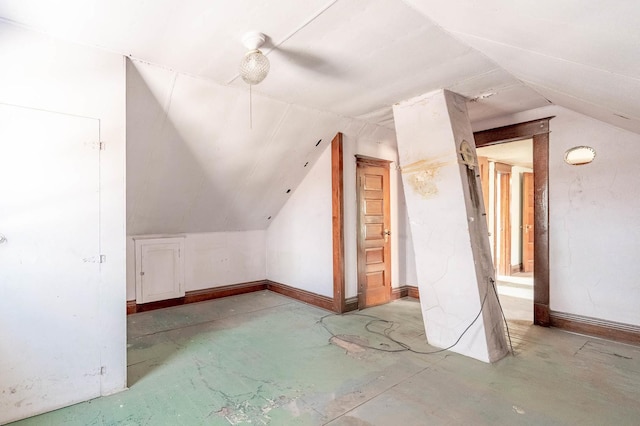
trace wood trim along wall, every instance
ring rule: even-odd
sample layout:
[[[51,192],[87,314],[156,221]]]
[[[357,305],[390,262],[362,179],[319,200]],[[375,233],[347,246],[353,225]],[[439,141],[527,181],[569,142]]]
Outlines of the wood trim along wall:
[[[269,290],[318,307],[331,311],[333,311],[333,299],[329,297],[268,280],[261,280],[252,282],[242,283],[186,292],[184,297],[159,301],[143,304],[136,304],[135,300],[127,301],[127,315],[142,312],[204,301],[209,300],[264,290]],[[357,309],[357,297],[355,307],[350,310]]]
[[[390,300],[396,300],[408,296],[408,288],[405,286],[401,286],[403,287],[398,287],[392,288],[391,293]]]
[[[331,143],[331,164],[332,186],[332,203],[333,255],[333,303],[332,310],[338,313],[342,313],[346,311],[344,260],[344,223],[343,188],[343,137],[342,133],[337,133]]]
[[[399,299],[405,297],[410,297],[414,298],[419,299],[419,290],[417,286],[404,285],[406,286],[402,286],[393,288],[392,287],[391,300]]]
[[[636,344],[640,344],[640,326],[632,325],[597,319],[589,317],[572,314],[550,311],[549,317],[551,326],[557,327],[572,332],[594,336],[626,343]]]
[[[267,289],[274,292],[290,297],[299,301],[313,305],[329,311],[333,311],[334,305],[334,299],[329,297],[310,292],[305,290],[299,289],[283,284],[267,280]]]
[[[514,265],[512,264],[510,268],[511,275],[521,272],[523,269],[523,265],[522,263]]]
[[[507,142],[529,138],[533,138],[534,200],[534,324],[545,326],[550,326],[549,313],[549,241],[548,218],[549,218],[548,187],[549,121],[554,117],[547,117],[541,119],[477,132],[473,133],[476,147],[489,146]]]
[[[420,299],[419,292],[419,288],[416,286],[407,286],[408,290],[408,296],[413,298]]]
[[[136,304],[135,300],[127,301],[127,315],[135,313],[188,304],[230,296],[248,293],[267,289],[268,285],[268,280],[255,281],[205,289],[186,292],[184,297],[164,300],[142,304]]]
[[[343,312],[349,312],[353,311],[358,310],[358,296],[354,296],[347,299],[346,298],[345,305],[345,311]]]
[[[255,281],[186,292],[184,297],[142,304],[136,304],[135,300],[126,301],[127,315],[142,312],[210,300],[264,290],[269,290],[300,301],[328,310],[333,311],[335,299],[268,280]],[[392,294],[392,300],[407,296],[419,298],[417,286],[404,286],[398,288],[394,288]],[[356,296],[345,300],[345,312],[353,311],[358,309],[358,298]]]

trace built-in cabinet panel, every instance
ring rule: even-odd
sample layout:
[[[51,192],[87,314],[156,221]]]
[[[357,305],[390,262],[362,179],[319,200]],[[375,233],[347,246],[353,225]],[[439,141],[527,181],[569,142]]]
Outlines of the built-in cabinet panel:
[[[136,302],[139,304],[181,297],[185,296],[184,275],[184,237],[135,239],[136,259]]]

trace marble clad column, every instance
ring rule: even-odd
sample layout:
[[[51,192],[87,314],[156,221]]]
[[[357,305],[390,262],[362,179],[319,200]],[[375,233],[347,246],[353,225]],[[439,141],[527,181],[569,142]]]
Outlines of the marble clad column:
[[[452,92],[439,90],[397,104],[393,107],[402,179],[415,253],[420,299],[427,339],[430,344],[442,348],[452,345],[470,324],[482,309],[482,314],[466,333],[452,351],[486,362],[494,362],[505,356],[507,349],[499,307],[489,280],[495,278],[490,249],[474,141],[464,98]]]

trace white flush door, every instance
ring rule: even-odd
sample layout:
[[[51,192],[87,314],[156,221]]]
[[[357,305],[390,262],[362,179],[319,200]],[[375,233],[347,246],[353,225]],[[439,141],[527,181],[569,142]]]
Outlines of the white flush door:
[[[100,396],[101,369],[98,337],[100,333],[98,313],[100,276],[99,215],[99,152],[98,147],[99,129],[97,120],[11,106],[0,105],[0,424]]]
[[[136,300],[137,304],[182,297],[185,295],[184,286],[184,264],[183,260],[184,238],[158,238],[156,239],[148,239],[136,240]]]

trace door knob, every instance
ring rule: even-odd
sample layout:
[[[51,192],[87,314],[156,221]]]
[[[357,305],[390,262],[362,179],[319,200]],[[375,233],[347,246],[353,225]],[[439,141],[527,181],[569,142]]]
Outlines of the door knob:
[[[0,234],[0,244],[3,244],[7,242],[8,241],[4,235],[2,234]]]
[[[388,243],[388,239],[391,233],[390,230],[386,229],[385,229],[383,233],[384,235],[385,244],[387,241]]]

